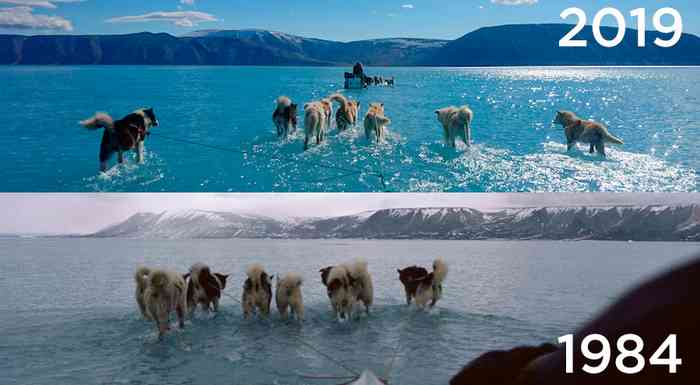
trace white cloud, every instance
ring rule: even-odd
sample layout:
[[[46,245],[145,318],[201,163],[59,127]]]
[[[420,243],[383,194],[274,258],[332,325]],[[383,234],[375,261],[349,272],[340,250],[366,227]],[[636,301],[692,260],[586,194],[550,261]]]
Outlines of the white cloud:
[[[73,31],[73,24],[68,20],[62,17],[37,14],[33,13],[33,8],[25,6],[18,6],[20,7],[0,8],[0,28],[19,29],[53,30],[64,31]]]
[[[195,0],[180,0],[180,3],[184,5],[188,5],[191,6],[195,4]]]
[[[29,7],[36,8],[44,8],[53,9],[58,8],[56,4],[61,3],[75,3],[85,1],[83,0],[0,0],[0,4],[7,4],[12,5]]]
[[[414,9],[414,5],[412,4],[404,4],[400,7],[402,8],[407,9]]]
[[[491,3],[495,4],[506,5],[533,5],[539,2],[537,1],[539,0],[491,0]]]
[[[139,15],[117,17],[106,20],[106,22],[113,23],[138,22],[149,22],[160,21],[171,22],[176,25],[182,27],[192,27],[202,22],[211,22],[218,21],[215,16],[207,13],[195,11],[186,11],[162,12],[155,12]]]

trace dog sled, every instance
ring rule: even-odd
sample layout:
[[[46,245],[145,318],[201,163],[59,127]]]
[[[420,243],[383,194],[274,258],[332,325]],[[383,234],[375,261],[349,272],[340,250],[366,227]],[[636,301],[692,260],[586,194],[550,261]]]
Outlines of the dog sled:
[[[351,73],[345,72],[345,78],[344,89],[365,89],[366,85],[364,78],[361,74],[360,76]]]
[[[356,381],[346,384],[347,385],[387,385],[387,383],[378,378],[372,371],[366,370],[362,374]]]

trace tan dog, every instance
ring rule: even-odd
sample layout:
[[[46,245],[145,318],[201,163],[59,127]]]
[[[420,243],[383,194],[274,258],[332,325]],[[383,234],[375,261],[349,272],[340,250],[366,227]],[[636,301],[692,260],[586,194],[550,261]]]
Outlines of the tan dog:
[[[357,126],[357,117],[359,112],[360,102],[354,100],[350,101],[342,95],[337,93],[330,96],[329,99],[339,104],[339,108],[336,112],[336,125],[339,131],[344,131],[351,127]]]
[[[143,292],[144,306],[147,318],[155,321],[159,332],[159,336],[164,335],[169,328],[170,313],[175,312],[177,316],[180,328],[184,328],[184,318],[187,311],[186,286],[184,278],[176,272],[161,270],[151,270],[146,281],[146,286]]]
[[[364,122],[365,133],[368,140],[370,140],[373,133],[376,139],[376,142],[379,143],[384,140],[385,134],[385,126],[390,124],[392,121],[385,116],[384,105],[383,103],[371,103],[368,111],[365,117]]]
[[[277,277],[276,300],[277,307],[283,319],[287,318],[288,310],[291,310],[292,316],[296,316],[299,321],[304,320],[304,308],[302,292],[301,288],[303,281],[301,276],[295,273],[288,273],[281,279]]]
[[[567,141],[567,150],[571,150],[577,142],[590,144],[590,153],[598,152],[601,156],[605,157],[605,143],[609,143],[621,145],[625,143],[622,140],[609,133],[608,129],[603,124],[589,120],[583,120],[576,116],[573,112],[567,111],[558,111],[554,121],[555,124],[559,124],[564,127]]]
[[[272,276],[268,275],[260,264],[255,264],[248,269],[246,273],[248,277],[244,283],[244,287],[241,302],[245,318],[249,318],[256,308],[264,316],[268,316],[270,312],[270,306],[272,298]]]
[[[305,115],[304,125],[305,131],[304,152],[309,148],[309,143],[311,140],[315,140],[317,145],[321,143],[325,138],[329,114],[326,103],[322,102],[311,102],[304,105]]]
[[[456,147],[456,140],[459,136],[467,146],[471,146],[471,124],[474,115],[471,109],[467,106],[456,107],[452,106],[444,108],[435,111],[438,120],[443,126],[444,139],[446,143],[452,147]]]

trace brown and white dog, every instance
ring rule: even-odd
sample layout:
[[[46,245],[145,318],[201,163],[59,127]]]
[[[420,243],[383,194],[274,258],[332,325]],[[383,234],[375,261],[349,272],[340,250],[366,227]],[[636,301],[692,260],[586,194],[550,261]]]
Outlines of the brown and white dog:
[[[416,290],[415,298],[416,304],[420,309],[424,309],[428,307],[432,308],[442,296],[443,289],[442,285],[448,273],[448,266],[442,259],[438,258],[433,262],[433,271],[427,275],[424,279],[420,281]]]
[[[359,111],[360,102],[355,100],[350,101],[341,94],[336,93],[330,96],[329,99],[339,104],[339,107],[336,112],[336,125],[339,131],[344,131],[351,127],[357,126],[357,119]]]
[[[197,263],[191,266],[189,273],[185,274],[184,277],[187,281],[187,302],[190,313],[194,312],[199,303],[203,311],[208,312],[212,310],[217,313],[222,293],[226,286],[226,282],[229,275],[217,273],[211,273],[210,267],[202,263]]]
[[[356,299],[353,288],[354,282],[346,266],[341,265],[330,267],[326,279],[327,294],[329,298],[335,315],[340,319],[349,319],[352,313]]]
[[[329,114],[326,103],[316,101],[318,102],[311,102],[304,105],[305,114],[304,121],[305,136],[304,145],[304,151],[308,150],[310,141],[315,140],[317,145],[324,141],[325,139],[326,132],[329,119]]]
[[[363,260],[358,260],[352,263],[334,266],[325,268],[320,270],[322,281],[327,288],[327,293],[335,314],[341,319],[349,318],[353,314],[355,302],[361,301],[364,305],[368,314],[373,303],[373,287],[372,278],[367,269],[367,262]]]
[[[278,136],[287,139],[289,135],[297,130],[297,104],[293,103],[290,98],[283,96],[279,96],[276,101],[277,105],[272,117],[273,122],[276,127]]]
[[[385,127],[391,123],[391,120],[385,116],[384,103],[371,103],[368,111],[364,119],[364,123],[365,133],[367,140],[371,140],[372,134],[374,134],[377,144],[384,140],[385,134]]]
[[[460,137],[467,146],[471,146],[471,125],[474,115],[471,109],[467,106],[456,107],[453,106],[444,108],[435,111],[438,121],[442,124],[443,128],[444,139],[447,144],[452,147],[456,147],[456,139]]]
[[[590,144],[589,152],[592,154],[597,151],[601,156],[606,157],[605,144],[610,143],[620,145],[625,144],[622,140],[609,132],[607,127],[600,123],[594,121],[581,119],[572,112],[568,111],[558,111],[554,120],[554,124],[559,124],[564,127],[567,141],[567,150],[571,150],[577,142]]]
[[[163,336],[169,329],[170,313],[175,312],[177,316],[180,328],[184,328],[184,319],[187,311],[186,288],[186,284],[184,279],[180,274],[171,271],[143,268],[139,268],[135,275],[137,286],[137,301],[141,310],[146,318],[155,322],[160,336]],[[139,293],[142,293],[142,301],[139,301]]]
[[[277,307],[283,319],[286,319],[288,314],[288,310],[290,310],[293,317],[295,316],[301,322],[304,318],[304,308],[302,292],[301,288],[303,281],[302,277],[298,274],[294,273],[288,273],[282,278],[277,277],[277,285],[275,298]]]
[[[425,268],[414,265],[403,269],[397,269],[399,276],[399,281],[403,284],[406,297],[407,306],[411,304],[413,298],[415,298],[419,284],[428,277],[429,273]]]
[[[245,318],[249,318],[255,310],[264,316],[268,316],[270,312],[270,306],[272,298],[272,280],[273,276],[268,275],[260,264],[255,264],[248,268],[247,273],[247,278],[244,283],[242,298],[241,302]]]
[[[152,107],[137,110],[121,119],[114,121],[110,115],[100,112],[96,113],[93,117],[79,122],[83,127],[93,130],[104,128],[99,154],[100,170],[104,172],[108,170],[107,162],[116,151],[118,154],[118,161],[120,164],[124,162],[123,153],[133,149],[137,150],[137,161],[142,164],[144,157],[144,141],[149,134],[152,127],[156,127],[159,124]]]

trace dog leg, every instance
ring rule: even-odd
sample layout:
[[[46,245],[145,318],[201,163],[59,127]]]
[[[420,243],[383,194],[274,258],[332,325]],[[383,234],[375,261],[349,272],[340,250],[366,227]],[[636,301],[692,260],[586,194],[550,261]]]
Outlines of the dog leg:
[[[120,148],[118,151],[118,162],[119,164],[123,164],[124,162],[123,152]]]
[[[567,152],[570,151],[571,151],[571,149],[575,146],[575,142],[569,141],[571,142],[567,142]]]
[[[305,137],[304,144],[304,151],[307,151],[308,149],[309,136],[308,133]]]
[[[137,145],[137,161],[139,164],[143,164],[144,162],[144,148],[145,146],[143,141],[139,141]]]
[[[606,158],[605,146],[606,145],[602,142],[595,144],[597,152],[604,158]]]
[[[406,298],[406,302],[407,306],[410,306],[411,304],[411,296],[409,292],[407,290],[405,293]]]
[[[185,325],[184,326],[185,311],[181,305],[177,305],[179,306],[176,306],[176,312],[178,320],[179,327],[180,329],[184,329]]]
[[[471,145],[471,129],[469,124],[467,123],[464,128],[465,142],[465,143],[469,148]]]
[[[589,153],[592,154],[596,153],[595,152],[595,146],[592,142],[590,145]]]
[[[214,312],[218,312],[219,310],[219,298],[214,298],[212,303],[213,305],[213,310]]]

